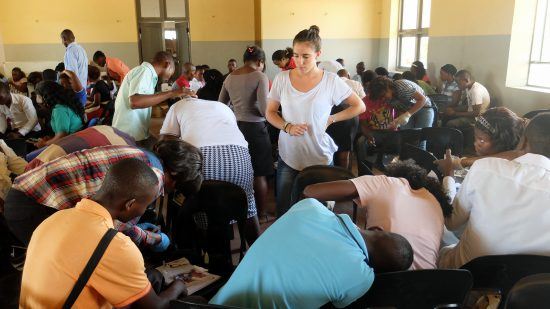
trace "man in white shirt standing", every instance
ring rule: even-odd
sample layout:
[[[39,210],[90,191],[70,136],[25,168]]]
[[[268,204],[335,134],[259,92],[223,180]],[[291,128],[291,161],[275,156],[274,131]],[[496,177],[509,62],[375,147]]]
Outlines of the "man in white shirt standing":
[[[445,221],[448,230],[458,230],[466,226],[458,244],[442,248],[440,252],[439,268],[458,268],[471,260],[481,256],[511,254],[530,254],[550,256],[550,235],[547,231],[550,220],[550,141],[550,114],[540,114],[531,120],[525,131],[523,142],[520,146],[525,154],[511,161],[498,158],[488,158],[477,160],[471,168],[453,202],[453,215]]]
[[[34,132],[39,132],[41,129],[38,120],[36,110],[30,98],[19,94],[15,94],[11,93],[7,85],[3,83],[0,83],[0,132],[2,135],[6,134],[7,139],[13,139],[25,137]]]
[[[461,128],[469,126],[474,122],[475,118],[482,114],[489,108],[490,102],[490,96],[488,90],[481,84],[473,79],[471,73],[466,70],[459,70],[455,76],[455,80],[457,83],[460,90],[465,92],[467,100],[467,106],[448,107],[444,114],[448,117],[456,117],[447,122],[445,126],[456,128]]]
[[[73,72],[77,75],[80,82],[85,89],[87,84],[88,68],[88,60],[87,55],[83,47],[75,42],[75,37],[72,31],[68,29],[66,29],[61,32],[61,36],[62,42],[66,49],[64,56],[64,61],[65,69]]]

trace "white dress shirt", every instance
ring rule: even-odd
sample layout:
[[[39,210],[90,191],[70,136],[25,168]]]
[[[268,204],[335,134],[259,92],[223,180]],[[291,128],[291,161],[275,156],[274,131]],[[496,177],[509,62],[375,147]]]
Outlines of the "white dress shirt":
[[[550,256],[550,233],[547,232],[550,225],[550,159],[544,156],[528,153],[512,161],[498,158],[487,158],[476,161],[465,178],[453,202],[453,216],[445,220],[448,230],[457,230],[465,226],[464,232],[458,244],[443,248],[440,253],[439,268],[457,268],[478,257],[488,255],[513,254],[530,254]]]
[[[40,126],[38,123],[37,113],[31,99],[23,95],[11,93],[12,102],[10,107],[3,105],[0,106],[0,132],[5,134],[8,127],[8,119],[11,119],[11,125],[12,129],[18,129],[19,133],[24,136],[28,134],[31,131],[40,131]]]

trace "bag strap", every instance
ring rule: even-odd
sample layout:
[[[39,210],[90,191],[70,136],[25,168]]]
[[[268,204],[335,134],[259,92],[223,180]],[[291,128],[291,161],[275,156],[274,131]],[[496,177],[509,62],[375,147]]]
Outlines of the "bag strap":
[[[71,308],[77,299],[96,268],[109,245],[112,240],[118,231],[112,228],[110,228],[104,235],[95,249],[93,253],[72,289],[62,308],[67,309]]]

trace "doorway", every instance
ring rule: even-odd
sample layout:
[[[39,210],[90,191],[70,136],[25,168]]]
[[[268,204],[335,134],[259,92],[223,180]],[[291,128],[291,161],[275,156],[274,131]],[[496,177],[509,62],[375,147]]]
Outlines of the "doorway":
[[[151,61],[157,51],[166,51],[172,54],[176,63],[176,69],[174,77],[181,75],[181,69],[183,64],[190,61],[191,57],[190,52],[189,26],[187,13],[188,11],[188,0],[136,0],[137,21],[138,25],[140,62],[147,61]]]

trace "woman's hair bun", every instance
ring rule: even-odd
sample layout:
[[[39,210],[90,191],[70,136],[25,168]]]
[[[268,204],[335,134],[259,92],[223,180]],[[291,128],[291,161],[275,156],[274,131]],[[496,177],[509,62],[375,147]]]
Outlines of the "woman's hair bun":
[[[307,30],[310,32],[314,32],[318,35],[320,33],[320,29],[317,25],[313,25]]]

